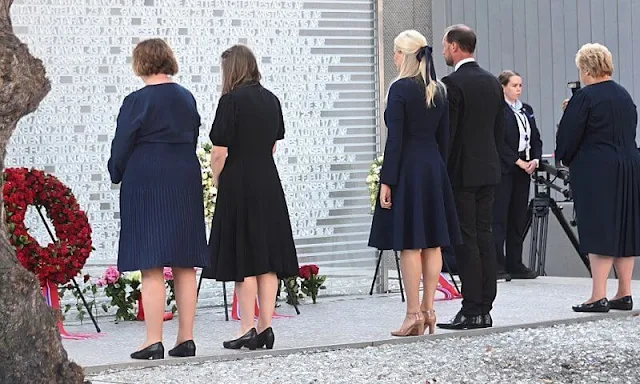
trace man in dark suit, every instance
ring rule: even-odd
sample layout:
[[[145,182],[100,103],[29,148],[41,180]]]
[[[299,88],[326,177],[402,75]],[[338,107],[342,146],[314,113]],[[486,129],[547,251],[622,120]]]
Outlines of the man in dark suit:
[[[490,312],[496,295],[496,259],[492,228],[494,193],[501,176],[501,166],[497,148],[503,142],[504,126],[504,99],[502,87],[495,76],[480,67],[473,57],[476,44],[476,32],[464,25],[454,25],[446,29],[443,41],[443,55],[448,66],[453,66],[455,71],[442,79],[447,88],[450,110],[451,145],[448,162],[448,170],[455,198],[463,240],[463,244],[455,248],[458,272],[462,283],[463,307],[451,322],[437,324],[441,329],[466,329],[492,327]]]

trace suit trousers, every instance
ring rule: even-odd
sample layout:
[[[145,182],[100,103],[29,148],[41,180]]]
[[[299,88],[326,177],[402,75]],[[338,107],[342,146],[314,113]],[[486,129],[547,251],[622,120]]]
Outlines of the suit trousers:
[[[453,189],[454,197],[458,213],[463,243],[455,247],[456,261],[458,271],[462,284],[462,293],[463,297],[461,313],[467,316],[473,316],[487,314],[491,311],[497,292],[496,275],[496,260],[494,239],[492,233],[493,209],[495,185],[475,187],[459,187]]]
[[[527,220],[527,211],[531,176],[515,165],[511,172],[502,174],[501,183],[497,186],[495,195],[493,229],[497,260],[497,267],[500,272],[516,272],[523,267],[522,259],[524,236],[524,231]]]

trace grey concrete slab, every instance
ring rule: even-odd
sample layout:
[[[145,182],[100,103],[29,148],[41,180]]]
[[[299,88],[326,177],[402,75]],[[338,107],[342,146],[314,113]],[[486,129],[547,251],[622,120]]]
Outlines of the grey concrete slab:
[[[144,324],[140,322],[130,322],[116,323],[102,319],[103,334],[96,339],[84,340],[63,340],[71,359],[85,367],[88,374],[112,368],[120,369],[133,366],[141,367],[168,364],[194,363],[211,360],[228,360],[258,356],[287,354],[311,349],[320,350],[347,348],[356,348],[387,343],[415,342],[416,338],[394,338],[388,333],[399,326],[404,316],[405,306],[398,294],[384,295],[320,298],[319,304],[305,304],[300,307],[301,314],[296,317],[293,308],[284,303],[277,311],[293,317],[275,319],[276,349],[272,351],[230,351],[222,348],[222,341],[234,336],[239,325],[237,321],[225,322],[223,310],[217,309],[205,309],[198,312],[195,332],[199,355],[191,359],[176,359],[170,358],[160,361],[133,361],[127,356],[144,340]],[[629,313],[613,312],[602,315],[582,314],[573,312],[570,306],[586,299],[590,293],[590,279],[544,277],[533,280],[516,280],[499,284],[495,308],[492,312],[495,328],[490,330],[457,332],[436,329],[436,338],[477,335],[508,330],[521,327],[530,327],[629,315]],[[460,307],[460,301],[437,301],[436,308],[439,320],[443,321],[453,317]],[[165,346],[170,347],[175,339],[178,321],[174,319],[165,323]],[[92,332],[91,323],[80,326],[67,326],[69,332]],[[616,281],[611,280],[608,287],[612,295],[615,291]],[[640,289],[640,282],[636,281],[633,288]]]

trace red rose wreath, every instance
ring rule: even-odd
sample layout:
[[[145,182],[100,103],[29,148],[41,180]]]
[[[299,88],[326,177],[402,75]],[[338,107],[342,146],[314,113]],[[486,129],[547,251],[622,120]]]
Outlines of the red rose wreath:
[[[56,178],[42,171],[23,168],[9,168],[5,170],[3,192],[7,226],[10,241],[17,251],[17,258],[25,268],[37,275],[43,285],[48,281],[60,285],[65,284],[80,273],[92,250],[91,230],[87,216],[80,208],[71,190]],[[58,240],[43,247],[29,234],[24,222],[28,205],[36,205],[44,208],[55,229]]]

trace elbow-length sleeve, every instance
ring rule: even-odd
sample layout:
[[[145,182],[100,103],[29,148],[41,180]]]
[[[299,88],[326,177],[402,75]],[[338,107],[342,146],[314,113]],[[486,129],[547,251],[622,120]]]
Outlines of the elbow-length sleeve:
[[[443,104],[444,111],[440,119],[436,134],[436,140],[444,163],[446,166],[448,159],[448,155],[450,135],[449,118],[449,109],[448,100],[444,97],[444,106]]]
[[[115,135],[112,141],[111,150],[111,154],[107,165],[112,183],[117,184],[121,182],[132,150],[135,143],[137,132],[143,123],[146,112],[146,108],[143,102],[139,100],[134,94],[129,94],[124,100],[118,115]]]
[[[394,83],[389,90],[386,112],[386,121],[388,132],[384,154],[384,159],[381,171],[380,183],[392,186],[398,184],[400,162],[401,158],[403,137],[405,108],[405,101],[399,91],[398,83]]]
[[[556,151],[555,155],[556,159],[562,161],[565,165],[569,166],[576,154],[582,141],[586,126],[589,114],[589,103],[587,97],[584,92],[578,91],[570,100],[559,123],[556,140]]]
[[[214,121],[209,136],[213,146],[225,147],[229,147],[232,143],[235,136],[235,130],[236,112],[234,100],[231,94],[225,94],[219,100]]]

